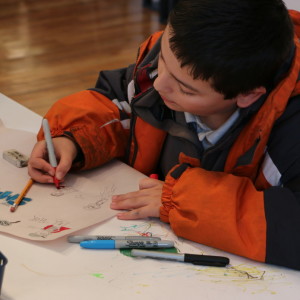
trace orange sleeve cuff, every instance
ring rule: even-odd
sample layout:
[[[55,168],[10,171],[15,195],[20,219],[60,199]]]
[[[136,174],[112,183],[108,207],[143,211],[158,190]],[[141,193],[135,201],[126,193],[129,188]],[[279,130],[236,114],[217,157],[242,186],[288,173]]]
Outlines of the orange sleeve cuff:
[[[169,223],[169,213],[172,208],[173,208],[172,199],[172,193],[173,187],[175,184],[177,180],[171,176],[167,176],[165,180],[165,183],[163,187],[162,194],[162,205],[160,208],[160,217],[161,221],[168,223]]]

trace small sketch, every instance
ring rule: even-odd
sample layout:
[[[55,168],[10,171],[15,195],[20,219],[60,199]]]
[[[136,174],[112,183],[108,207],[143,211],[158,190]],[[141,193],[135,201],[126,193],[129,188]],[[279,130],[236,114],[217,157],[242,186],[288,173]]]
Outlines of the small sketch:
[[[103,192],[100,193],[99,198],[100,199],[95,202],[87,204],[89,205],[84,206],[84,209],[89,210],[93,210],[100,209],[104,203],[110,200],[116,189],[117,188],[113,185],[110,187],[106,187]]]
[[[46,238],[51,234],[58,233],[67,230],[71,229],[71,228],[64,226],[68,223],[61,220],[56,220],[56,222],[54,224],[48,225],[42,228],[38,231],[33,233],[29,233],[29,236],[33,237]]]
[[[34,216],[30,221],[38,223],[46,223],[47,222],[47,218],[36,216]]]
[[[0,225],[3,226],[10,226],[12,224],[21,222],[22,221],[9,222],[11,221],[4,220],[0,220]]]
[[[247,267],[245,270],[241,269],[237,266],[236,267],[231,265],[230,265],[227,267],[228,273],[233,272],[233,274],[235,273],[240,277],[244,277],[245,279],[252,280],[264,280],[264,276],[266,272],[267,271],[260,271],[255,268],[251,268]],[[243,267],[242,265],[241,267]],[[252,273],[254,274],[251,274]]]
[[[0,199],[0,205],[7,206],[7,207],[10,206],[7,202],[6,200]]]
[[[70,194],[75,193],[74,198],[77,198],[82,199],[83,197],[82,193],[80,192],[76,189],[70,186],[63,186],[63,188],[57,189],[54,190],[50,195],[52,196],[59,197]]]

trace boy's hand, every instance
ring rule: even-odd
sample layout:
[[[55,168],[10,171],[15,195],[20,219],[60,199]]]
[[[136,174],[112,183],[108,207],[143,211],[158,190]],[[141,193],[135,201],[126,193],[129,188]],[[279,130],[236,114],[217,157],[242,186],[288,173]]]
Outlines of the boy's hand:
[[[72,163],[75,158],[77,154],[77,150],[75,144],[69,139],[65,137],[58,137],[52,139],[55,151],[56,156],[58,161],[58,165],[56,169],[56,174],[53,167],[49,164],[48,159],[47,148],[46,143],[44,140],[36,143],[32,151],[28,164],[28,173],[31,178],[38,182],[45,183],[53,183],[53,176],[56,175],[57,179],[62,180],[65,176],[71,167]]]
[[[159,213],[161,204],[162,189],[164,182],[156,179],[145,178],[140,181],[139,186],[139,191],[132,192],[120,195],[114,195],[112,198],[112,202],[110,207],[113,209],[129,210],[128,212],[124,212],[117,214],[118,219],[127,220],[140,219],[148,217],[159,217]]]

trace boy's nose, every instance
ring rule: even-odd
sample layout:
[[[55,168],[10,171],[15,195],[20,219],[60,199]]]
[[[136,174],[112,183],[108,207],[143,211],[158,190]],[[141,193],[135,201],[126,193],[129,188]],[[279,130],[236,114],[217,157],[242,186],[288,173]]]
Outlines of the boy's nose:
[[[165,95],[168,94],[172,93],[173,89],[170,81],[167,76],[166,76],[162,73],[156,78],[153,85],[156,90],[160,93]]]

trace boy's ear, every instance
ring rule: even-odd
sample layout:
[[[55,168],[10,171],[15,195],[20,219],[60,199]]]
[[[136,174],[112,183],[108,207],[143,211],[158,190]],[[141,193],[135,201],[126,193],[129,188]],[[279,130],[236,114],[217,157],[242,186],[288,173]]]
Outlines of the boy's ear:
[[[236,101],[238,107],[243,108],[249,107],[251,105],[256,101],[264,94],[266,93],[266,88],[264,87],[259,87],[257,88],[256,88],[251,91],[244,94],[239,94],[236,98],[237,103]]]

